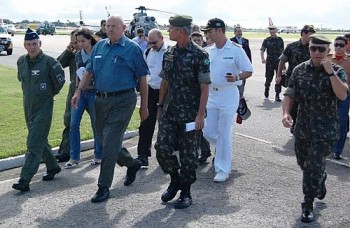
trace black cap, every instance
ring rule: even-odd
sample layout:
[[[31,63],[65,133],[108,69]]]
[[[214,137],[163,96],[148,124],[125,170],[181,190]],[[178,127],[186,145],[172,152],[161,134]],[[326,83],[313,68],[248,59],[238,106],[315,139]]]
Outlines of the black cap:
[[[313,34],[311,35],[310,36],[310,42],[314,44],[331,44],[331,40],[329,40],[326,36],[318,34]]]
[[[192,17],[191,16],[183,15],[177,15],[170,17],[169,21],[170,25],[177,27],[180,27],[187,26],[191,25],[192,21]]]
[[[225,28],[225,24],[224,21],[218,18],[212,18],[214,19],[210,19],[205,27],[200,30],[205,31],[207,31],[214,28]]]
[[[37,32],[34,31],[29,28],[28,28],[26,32],[24,40],[32,40],[39,39],[39,34],[38,36]]]

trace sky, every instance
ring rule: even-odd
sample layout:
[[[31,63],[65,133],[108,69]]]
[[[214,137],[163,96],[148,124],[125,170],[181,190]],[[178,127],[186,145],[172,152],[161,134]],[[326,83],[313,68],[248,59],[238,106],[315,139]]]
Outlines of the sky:
[[[318,28],[343,29],[350,29],[348,0],[320,0],[316,1],[294,0],[289,2],[278,0],[244,0],[240,1],[216,0],[140,0],[136,1],[132,0],[36,0],[7,0],[0,6],[0,18],[9,19],[14,22],[19,22],[23,20],[54,21],[59,20],[63,22],[72,21],[79,22],[79,11],[82,10],[83,21],[87,24],[99,24],[100,20],[107,18],[106,6],[112,15],[120,15],[126,20],[131,20],[136,7],[141,5],[153,9],[172,12],[176,14],[183,14],[193,16],[193,23],[204,26],[209,19],[217,17],[223,20],[227,25],[232,26],[239,24],[244,28],[267,28],[269,16],[273,21],[274,25],[279,26],[296,26],[300,28],[305,24],[311,24]],[[155,17],[159,24],[168,24],[168,19],[172,15],[153,11],[147,11],[147,15]]]

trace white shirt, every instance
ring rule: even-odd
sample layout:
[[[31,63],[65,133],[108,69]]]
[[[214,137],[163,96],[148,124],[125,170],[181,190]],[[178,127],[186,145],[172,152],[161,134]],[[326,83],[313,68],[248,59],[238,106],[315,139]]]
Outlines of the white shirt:
[[[168,44],[164,43],[160,50],[152,49],[149,52],[147,56],[148,57],[144,56],[150,72],[150,75],[147,77],[149,86],[154,89],[160,89],[160,86],[162,78],[158,76],[161,71],[162,67],[163,56],[166,50],[167,50]]]
[[[226,73],[232,73],[232,75],[236,75],[244,71],[253,72],[253,68],[251,63],[246,54],[241,46],[234,43],[230,40],[228,38],[225,44],[221,49],[217,48],[215,44],[207,48],[206,49],[209,54],[210,64],[210,72],[212,83],[208,86],[213,87],[234,87],[242,84],[242,81],[228,82],[225,77]]]

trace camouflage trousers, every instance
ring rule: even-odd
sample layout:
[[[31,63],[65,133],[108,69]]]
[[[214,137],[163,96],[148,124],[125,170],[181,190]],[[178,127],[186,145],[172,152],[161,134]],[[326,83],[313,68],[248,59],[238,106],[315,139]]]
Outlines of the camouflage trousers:
[[[295,151],[298,164],[303,172],[303,176],[302,185],[303,193],[306,201],[312,201],[321,194],[322,183],[325,177],[326,160],[326,156],[330,154],[331,152],[332,145],[334,145],[334,141],[313,141],[295,138]]]
[[[269,58],[266,60],[265,67],[265,88],[269,88],[273,79],[274,74],[277,72],[279,60],[277,59]]]
[[[162,117],[159,121],[159,126],[157,138],[157,141],[155,145],[157,159],[160,166],[165,173],[170,174],[178,173],[178,170],[180,170],[180,180],[182,183],[193,184],[196,180],[196,174],[198,154],[198,139],[201,131],[193,131],[185,132],[185,122],[180,122],[166,117]],[[174,153],[177,149],[179,151],[180,165],[177,157]]]

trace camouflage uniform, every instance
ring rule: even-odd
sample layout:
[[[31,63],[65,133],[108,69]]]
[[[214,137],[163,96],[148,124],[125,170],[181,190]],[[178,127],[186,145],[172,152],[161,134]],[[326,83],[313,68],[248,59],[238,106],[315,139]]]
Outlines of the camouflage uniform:
[[[309,44],[303,45],[300,40],[298,40],[287,45],[285,49],[280,57],[281,61],[288,62],[288,66],[286,74],[286,83],[284,84],[288,85],[288,81],[291,76],[293,69],[299,64],[310,59]],[[296,119],[297,113],[298,103],[294,102],[291,112],[292,119]]]
[[[277,72],[279,60],[279,57],[283,51],[284,47],[284,43],[282,38],[280,37],[268,37],[266,38],[265,38],[262,44],[260,51],[265,52],[266,49],[267,53],[265,73],[266,80],[265,83],[265,88],[267,89],[269,88],[273,78],[274,74],[274,72]]]
[[[200,84],[205,83],[210,84],[209,67],[209,58],[207,53],[200,47],[190,42],[186,48],[178,48],[177,46],[171,47],[164,53],[161,76],[163,80],[167,80],[169,85],[167,97],[164,102],[164,106],[159,123],[159,128],[155,147],[157,151],[156,153],[157,159],[163,171],[169,174],[177,173],[180,168],[180,181],[183,183],[192,184],[196,179],[196,173],[198,154],[198,138],[201,131],[185,131],[185,127],[186,123],[193,122],[196,117],[200,102],[201,91]],[[178,145],[181,166],[173,153],[176,149]]]
[[[295,151],[298,164],[303,171],[303,191],[306,202],[313,202],[314,198],[321,196],[321,188],[326,176],[325,169],[326,165],[325,160],[326,156],[331,153],[331,148],[338,136],[337,98],[334,93],[332,87],[328,74],[324,69],[317,68],[313,65],[311,60],[308,60],[295,67],[284,95],[289,96],[295,101],[299,103],[298,111],[294,133],[295,139]],[[344,70],[337,65],[333,65],[334,71],[341,81],[346,82],[346,76]]]

